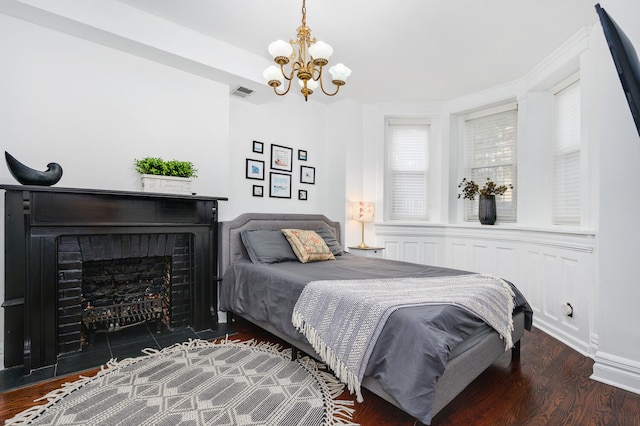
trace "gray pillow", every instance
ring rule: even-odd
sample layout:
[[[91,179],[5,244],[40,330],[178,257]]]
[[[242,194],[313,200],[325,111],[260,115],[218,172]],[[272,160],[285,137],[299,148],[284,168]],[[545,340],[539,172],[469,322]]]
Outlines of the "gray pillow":
[[[344,252],[340,244],[337,240],[334,234],[331,230],[323,228],[324,229],[315,230],[316,233],[322,237],[327,245],[334,256],[341,256]]]
[[[252,262],[257,263],[269,264],[290,261],[299,261],[292,249],[287,239],[280,230],[275,231],[269,230],[246,230],[241,232],[241,238]]]

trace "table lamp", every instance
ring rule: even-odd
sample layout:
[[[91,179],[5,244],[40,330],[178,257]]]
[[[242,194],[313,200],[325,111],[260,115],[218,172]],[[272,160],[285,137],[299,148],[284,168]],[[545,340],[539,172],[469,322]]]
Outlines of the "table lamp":
[[[364,222],[372,222],[374,218],[374,204],[370,202],[357,201],[359,202],[354,202],[352,214],[354,219],[361,222],[362,230],[362,239],[361,244],[356,248],[368,248],[369,246],[365,244],[364,239]]]

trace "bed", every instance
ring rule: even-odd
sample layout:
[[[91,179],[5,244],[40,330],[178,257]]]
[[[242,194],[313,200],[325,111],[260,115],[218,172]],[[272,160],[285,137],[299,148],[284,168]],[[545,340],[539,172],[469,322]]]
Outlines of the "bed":
[[[294,306],[309,282],[340,280],[410,280],[416,277],[439,279],[468,275],[469,272],[397,261],[356,256],[342,251],[340,244],[340,225],[322,215],[248,213],[220,223],[220,271],[223,278],[219,290],[220,310],[241,317],[281,338],[296,348],[318,359],[322,358],[291,321]],[[505,338],[468,310],[451,304],[437,305],[431,304],[405,307],[393,311],[388,317],[367,360],[361,386],[408,413],[424,424],[430,424],[431,418],[458,395],[470,383],[506,351]],[[302,263],[288,253],[281,253],[281,248],[261,239],[265,235],[275,236],[282,229],[313,230],[323,237],[334,256],[332,260]],[[509,282],[514,296],[512,343],[512,357],[519,357],[520,341],[526,329],[532,329],[532,311],[525,297]]]

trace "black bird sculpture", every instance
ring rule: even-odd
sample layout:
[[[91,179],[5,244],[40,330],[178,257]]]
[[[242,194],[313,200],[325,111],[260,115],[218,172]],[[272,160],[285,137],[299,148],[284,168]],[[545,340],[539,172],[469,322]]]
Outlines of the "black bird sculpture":
[[[24,185],[28,185],[51,186],[57,183],[61,179],[63,172],[62,167],[57,163],[48,163],[46,171],[39,171],[28,167],[17,160],[11,155],[5,151],[6,162],[11,173],[18,182]]]

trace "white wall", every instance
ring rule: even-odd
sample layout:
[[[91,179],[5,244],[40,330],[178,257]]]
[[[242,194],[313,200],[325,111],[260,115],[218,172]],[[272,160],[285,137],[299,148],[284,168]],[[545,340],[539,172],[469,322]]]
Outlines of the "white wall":
[[[366,149],[363,134],[363,105],[347,99],[339,101],[327,108],[327,138],[325,142],[325,147],[327,162],[326,167],[329,171],[331,183],[329,190],[325,195],[328,203],[335,207],[335,216],[328,216],[343,223],[343,245],[347,247],[359,243],[360,239],[356,240],[356,236],[360,236],[360,223],[352,219],[352,202],[363,200],[363,170],[366,166],[363,160],[363,153]]]
[[[640,394],[640,331],[638,327],[637,304],[640,299],[640,279],[638,275],[638,254],[640,250],[640,233],[637,229],[637,213],[640,209],[640,197],[636,195],[635,183],[640,181],[640,138],[637,133],[609,52],[601,30],[594,33],[594,64],[596,76],[595,81],[598,101],[594,106],[595,136],[599,142],[598,162],[600,175],[598,184],[600,190],[599,219],[598,323],[599,347],[595,357],[594,378],[607,383],[612,383]],[[640,12],[640,3],[635,0],[608,0],[600,3],[634,44],[636,52],[640,53],[640,28],[637,23]]]
[[[5,149],[22,162],[35,169],[45,169],[48,162],[59,162],[65,171],[58,186],[130,190],[140,189],[139,176],[132,167],[134,159],[149,155],[193,161],[199,170],[199,177],[193,185],[196,192],[211,195],[228,195],[228,163],[219,159],[228,157],[228,90],[227,86],[131,55],[0,14],[0,56],[5,66],[0,67],[0,135]],[[6,167],[1,167],[0,180],[6,183],[16,183]]]
[[[133,167],[134,159],[149,155],[193,161],[200,172],[192,187],[198,193],[217,196],[229,196],[229,91],[227,86],[144,59],[0,14],[0,120],[0,139],[5,150],[30,167],[45,170],[47,163],[54,161],[62,165],[65,173],[57,186],[119,190],[140,190],[140,179]],[[5,166],[0,168],[0,183],[18,184]],[[4,297],[4,261],[0,265],[0,300]],[[4,357],[3,330],[0,334],[0,360]],[[5,330],[3,313],[0,317],[0,329]],[[0,241],[4,241],[4,225],[0,229]],[[4,195],[0,199],[0,209],[4,212]]]
[[[294,93],[282,98],[276,98],[260,106],[233,99],[230,104],[230,151],[230,202],[222,208],[222,218],[230,219],[245,212],[296,213],[319,213],[338,221],[344,220],[344,206],[346,150],[351,134],[347,126],[343,134],[328,118],[328,106],[312,101],[305,102],[303,97]],[[293,148],[292,173],[280,172],[292,175],[292,199],[269,198],[269,172],[274,171],[270,169],[270,150],[272,144]],[[247,158],[265,161],[265,181],[245,179],[245,162]],[[300,183],[300,166],[315,167],[315,184]],[[251,152],[253,139],[264,143],[264,154],[259,154]],[[336,109],[342,109],[342,119],[347,120],[355,114],[357,119],[357,105],[354,112],[336,105]],[[264,197],[253,197],[252,191],[253,185],[264,185]],[[298,150],[307,150],[307,161],[298,160]],[[298,190],[307,190],[307,201],[298,200]]]

